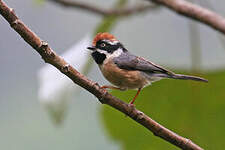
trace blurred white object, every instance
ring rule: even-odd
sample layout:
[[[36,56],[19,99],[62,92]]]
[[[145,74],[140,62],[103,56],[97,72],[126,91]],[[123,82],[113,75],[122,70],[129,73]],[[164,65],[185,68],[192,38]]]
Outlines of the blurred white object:
[[[70,79],[59,71],[59,70],[52,66],[48,64],[47,64],[39,70],[38,74],[39,84],[39,88],[38,95],[41,102],[46,108],[54,122],[58,124],[62,122],[64,119],[66,110],[67,110],[69,100],[72,92],[74,92],[78,89]],[[88,64],[89,62],[90,64],[90,59],[87,57],[90,57],[89,52],[89,51],[85,49],[90,45],[91,41],[91,36],[87,36],[73,46],[64,53],[62,55],[63,58],[76,69],[80,72],[82,73],[87,72]]]

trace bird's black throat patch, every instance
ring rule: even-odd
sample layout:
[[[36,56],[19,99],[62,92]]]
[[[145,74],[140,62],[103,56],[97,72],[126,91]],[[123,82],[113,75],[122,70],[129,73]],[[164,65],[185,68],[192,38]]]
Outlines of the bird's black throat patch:
[[[99,51],[96,51],[91,54],[93,58],[97,64],[102,64],[105,59],[106,59],[106,55],[98,52]]]

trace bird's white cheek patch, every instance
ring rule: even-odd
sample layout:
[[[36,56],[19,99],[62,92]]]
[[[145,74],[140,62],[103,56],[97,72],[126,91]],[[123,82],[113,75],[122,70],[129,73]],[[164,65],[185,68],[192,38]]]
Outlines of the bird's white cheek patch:
[[[103,50],[97,49],[97,53],[98,52],[102,54],[105,54],[106,56],[106,57],[111,54],[107,53],[109,52]]]
[[[107,58],[114,58],[120,56],[123,52],[123,50],[121,49],[119,49],[115,51],[111,54],[107,56],[106,54]]]
[[[122,49],[119,49],[113,52],[112,54],[107,52],[107,51],[97,49],[98,52],[104,54],[105,54],[107,59],[109,58],[113,58],[117,57],[121,55],[123,51]]]
[[[114,51],[114,53],[110,54],[106,52],[107,53],[103,53],[106,55],[106,58],[103,62],[103,64],[105,64],[109,61],[116,57],[120,56],[123,52],[122,49],[118,49],[117,51]],[[102,53],[102,52],[103,51],[99,52]]]

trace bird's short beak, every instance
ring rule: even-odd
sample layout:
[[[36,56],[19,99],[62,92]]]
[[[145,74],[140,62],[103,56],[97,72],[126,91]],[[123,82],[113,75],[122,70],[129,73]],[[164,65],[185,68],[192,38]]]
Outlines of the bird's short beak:
[[[94,47],[88,47],[86,48],[93,51],[97,49]]]

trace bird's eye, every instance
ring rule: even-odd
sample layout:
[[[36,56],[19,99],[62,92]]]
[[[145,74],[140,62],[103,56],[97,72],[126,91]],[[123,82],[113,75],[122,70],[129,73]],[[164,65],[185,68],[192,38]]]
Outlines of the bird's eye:
[[[99,46],[104,47],[107,45],[105,43],[100,43],[102,44]]]

